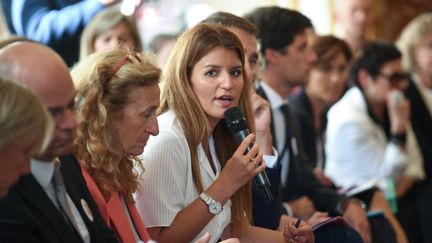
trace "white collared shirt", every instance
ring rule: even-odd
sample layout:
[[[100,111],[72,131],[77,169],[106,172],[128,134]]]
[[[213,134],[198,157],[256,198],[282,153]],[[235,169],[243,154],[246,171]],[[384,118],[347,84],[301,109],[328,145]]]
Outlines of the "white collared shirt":
[[[267,97],[271,107],[272,111],[272,117],[274,128],[274,132],[273,136],[275,136],[276,146],[278,153],[281,154],[284,148],[285,144],[286,136],[286,132],[285,120],[284,115],[280,108],[283,104],[288,104],[287,100],[283,98],[265,82],[261,81],[260,84],[264,91]],[[281,180],[282,186],[285,186],[287,181],[289,158],[289,153],[288,151],[283,154],[283,156],[281,159],[282,172],[281,173]]]
[[[263,154],[263,160],[265,161],[267,169],[268,168],[274,168],[276,166],[279,154],[275,147],[272,146],[272,153],[271,155],[267,154]]]
[[[48,196],[56,207],[58,207],[57,202],[55,198],[55,191],[54,186],[52,182],[52,178],[54,173],[55,167],[55,162],[53,161],[49,162],[41,161],[35,159],[31,159],[31,172],[32,174]],[[85,243],[90,243],[90,236],[87,228],[76,206],[66,191],[66,196],[67,202],[73,215],[77,228],[77,230],[80,234]]]
[[[38,183],[42,186],[45,191],[47,187],[48,187],[52,179],[54,171],[55,165],[54,166],[54,161],[50,162],[46,162],[37,160],[35,159],[31,159],[31,172],[32,174],[35,178]]]
[[[169,227],[172,223],[178,213],[200,197],[193,182],[191,157],[189,147],[184,133],[178,120],[173,111],[168,111],[157,117],[160,131],[159,135],[150,137],[141,159],[142,159],[145,170],[140,181],[140,187],[141,191],[137,193],[136,204],[139,213],[147,227]],[[212,169],[201,143],[197,148],[197,156],[203,188],[205,190],[219,177],[221,170],[221,166],[215,152],[213,139],[210,138],[209,143],[210,152],[216,170],[216,174]],[[212,236],[210,242],[216,242],[221,236],[224,230],[229,224],[231,220],[231,200],[228,200],[224,206],[221,213],[213,217],[210,221],[201,231],[193,241],[194,242],[206,232],[210,232]]]

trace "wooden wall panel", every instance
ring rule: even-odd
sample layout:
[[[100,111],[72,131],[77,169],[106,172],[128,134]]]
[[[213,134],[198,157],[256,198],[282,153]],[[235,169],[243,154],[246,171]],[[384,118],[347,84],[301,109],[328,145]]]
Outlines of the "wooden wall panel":
[[[375,29],[374,34],[376,38],[390,41],[394,41],[398,38],[399,34],[407,23],[413,18],[418,15],[425,12],[432,11],[432,0],[381,0],[375,2],[377,9],[377,15]]]

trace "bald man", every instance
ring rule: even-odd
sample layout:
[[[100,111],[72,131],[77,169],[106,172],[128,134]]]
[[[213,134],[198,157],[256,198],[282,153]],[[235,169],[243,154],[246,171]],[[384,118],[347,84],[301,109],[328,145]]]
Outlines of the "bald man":
[[[4,199],[0,201],[0,242],[45,242],[49,243],[60,242],[118,242],[114,232],[106,226],[84,182],[78,162],[71,154],[73,150],[74,131],[77,125],[74,115],[74,97],[75,91],[70,74],[66,65],[59,55],[49,48],[40,44],[27,42],[18,42],[7,46],[0,51],[0,75],[18,81],[37,94],[54,119],[55,127],[52,140],[45,153],[31,160],[31,174],[23,177],[10,191],[9,195]],[[58,193],[63,180],[67,192]]]

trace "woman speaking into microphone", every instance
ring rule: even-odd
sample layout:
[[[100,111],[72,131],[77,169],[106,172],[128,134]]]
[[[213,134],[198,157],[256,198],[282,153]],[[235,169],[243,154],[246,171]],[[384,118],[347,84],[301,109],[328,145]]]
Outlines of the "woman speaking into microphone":
[[[257,143],[245,152],[249,145],[254,142],[254,131],[250,100],[251,84],[243,74],[244,66],[244,55],[242,45],[236,36],[222,27],[209,24],[200,24],[185,32],[178,40],[166,65],[161,88],[161,105],[158,112],[159,135],[150,138],[142,157],[144,171],[140,184],[141,190],[138,194],[137,205],[140,215],[146,223],[147,229],[152,238],[159,242],[190,242],[207,232],[211,233],[211,242],[236,236],[242,242],[314,242],[311,227],[302,224],[297,228],[290,224],[281,232],[251,226],[251,180],[266,168]],[[238,147],[224,120],[224,111],[237,105],[246,118],[248,129],[251,132]]]

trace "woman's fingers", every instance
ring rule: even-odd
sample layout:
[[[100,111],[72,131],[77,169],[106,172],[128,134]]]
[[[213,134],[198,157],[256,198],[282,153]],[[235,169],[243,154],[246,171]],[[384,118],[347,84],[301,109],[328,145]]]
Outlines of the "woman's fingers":
[[[246,150],[251,143],[255,140],[255,134],[251,133],[244,139],[238,147],[236,151],[236,154],[239,156],[244,155],[246,151]],[[249,155],[249,152],[248,153]]]
[[[283,234],[284,238],[286,242],[313,242],[314,240],[312,229],[310,226],[301,221],[299,227],[296,227],[294,221],[290,220],[293,221],[289,223],[285,226]]]

